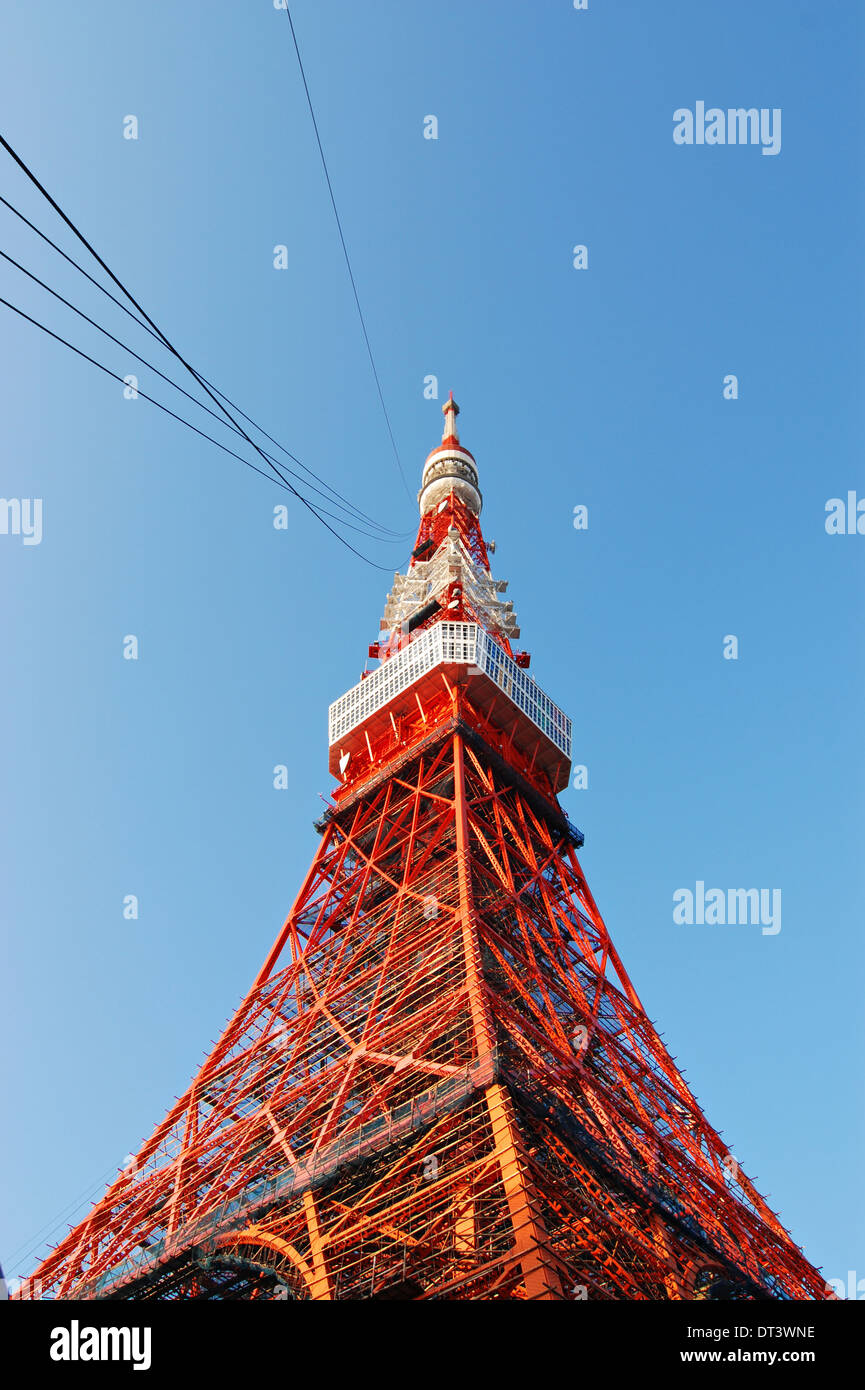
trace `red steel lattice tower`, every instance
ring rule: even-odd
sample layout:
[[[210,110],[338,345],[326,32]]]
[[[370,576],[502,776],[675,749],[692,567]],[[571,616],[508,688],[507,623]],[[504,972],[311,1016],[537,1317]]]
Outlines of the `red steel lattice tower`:
[[[371,657],[380,663],[329,708],[330,769],[339,784],[318,826],[321,842],[298,896],[254,985],[190,1086],[103,1197],[39,1267],[30,1286],[48,1297],[83,1299],[489,1299],[540,1300],[823,1299],[826,1287],[707,1122],[640,1003],[593,900],[576,853],[583,840],[557,802],[570,774],[571,722],[530,677],[506,584],[493,578],[479,520],[482,502],[475,460],[459,441],[453,397],[444,405],[445,435],[423,470],[418,539],[405,575],[397,574]]]

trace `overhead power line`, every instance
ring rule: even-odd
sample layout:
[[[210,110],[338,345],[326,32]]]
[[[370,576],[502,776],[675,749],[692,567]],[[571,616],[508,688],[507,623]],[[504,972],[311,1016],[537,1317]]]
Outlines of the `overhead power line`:
[[[76,306],[5,252],[0,249],[0,256],[106,337],[184,396],[193,404],[207,413],[222,426],[239,435],[238,431],[213,410],[186,390],[152,363],[106,329],[85,312]],[[392,544],[403,538],[381,536],[344,518],[343,524],[375,541]],[[291,469],[285,469],[291,476],[333,505],[332,499]],[[272,455],[266,453],[267,458],[275,462]],[[335,516],[333,512],[324,512],[330,516]],[[354,516],[353,510],[349,515]]]
[[[0,304],[7,308],[119,383],[124,384],[124,378],[88,354],[6,299],[0,296]],[[139,388],[137,392],[138,396],[147,401],[210,443],[272,482],[273,477],[255,464],[196,426]],[[371,567],[389,573],[393,572],[391,566],[377,564],[359,551],[322,519],[325,515],[333,517],[334,514],[316,508],[298,493],[287,481],[283,480],[283,486],[302,501],[317,517],[329,532],[355,555]],[[343,518],[335,517],[341,524],[349,525]]]
[[[71,1200],[55,1217],[48,1220],[35,1234],[20,1245],[8,1255],[4,1255],[7,1271],[14,1265],[24,1264],[29,1265],[39,1249],[44,1248],[49,1242],[50,1238],[59,1227],[68,1223],[68,1218],[87,1203],[91,1205],[95,1194],[105,1187],[117,1169],[109,1168],[103,1177],[90,1184],[79,1196]],[[8,1274],[7,1278],[19,1278]]]
[[[331,180],[294,25],[288,3],[284,7],[288,20],[324,173],[362,330],[389,437],[403,486],[410,501],[411,497],[387,409],[357,288]]]
[[[227,408],[204,382],[200,376],[147,313],[122,282],[114,273],[88,240],[67,215],[1,133],[0,143],[74,234],[81,242],[139,313],[152,327],[169,350],[201,386],[220,411],[225,415],[239,433],[283,482],[288,489],[317,520],[342,544],[354,554],[375,568],[386,569],[389,567],[376,565],[354,547],[323,519],[323,515],[312,503],[292,486],[278,467],[236,421]],[[1,301],[16,312],[22,313],[6,301]],[[37,327],[44,328],[37,320],[30,319]],[[94,365],[101,366],[93,358],[88,358]],[[79,350],[73,348],[80,356],[88,356]],[[197,428],[184,421],[192,429]],[[50,334],[56,338],[60,335]],[[72,344],[64,343],[71,348]]]
[[[236,403],[203,375],[199,374],[201,381],[208,386],[283,454],[324,487],[327,491],[360,519],[368,522],[382,532],[400,539],[406,538],[410,533],[394,531],[371,518],[289,450],[242,410]],[[160,345],[164,346],[161,335],[143,320],[37,226],[1,194],[0,202],[116,306]],[[204,403],[198,402],[205,409]]]

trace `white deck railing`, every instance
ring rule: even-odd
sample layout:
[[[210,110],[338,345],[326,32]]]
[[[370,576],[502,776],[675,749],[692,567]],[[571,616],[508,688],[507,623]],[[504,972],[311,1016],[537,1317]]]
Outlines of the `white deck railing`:
[[[571,721],[549,698],[526,672],[518,666],[478,624],[441,621],[435,624],[329,706],[329,745],[337,744],[351,731],[389,703],[393,698],[439,664],[453,663],[477,666],[569,759],[571,755]]]

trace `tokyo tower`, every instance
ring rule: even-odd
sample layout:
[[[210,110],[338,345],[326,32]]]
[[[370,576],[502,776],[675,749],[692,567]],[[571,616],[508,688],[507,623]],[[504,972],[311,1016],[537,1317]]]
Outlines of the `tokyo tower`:
[[[826,1298],[825,1285],[711,1128],[642,1007],[593,899],[576,853],[584,841],[556,800],[570,776],[571,721],[532,679],[506,582],[493,577],[480,523],[482,499],[475,459],[459,440],[456,402],[446,402],[443,440],[426,459],[419,496],[420,526],[406,574],[396,574],[370,658],[379,663],[329,707],[330,770],[338,784],[317,827],[321,840],[293,907],[248,995],[187,1090],[86,1217],[61,1240],[17,1297],[140,1300],[809,1300]]]

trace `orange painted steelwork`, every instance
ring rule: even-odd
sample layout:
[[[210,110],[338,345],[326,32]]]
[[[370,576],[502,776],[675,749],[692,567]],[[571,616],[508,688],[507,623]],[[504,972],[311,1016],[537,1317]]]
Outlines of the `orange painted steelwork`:
[[[641,1005],[592,898],[576,853],[577,838],[529,752],[533,729],[508,727],[474,706],[465,690],[444,680],[415,717],[405,717],[357,759],[322,821],[319,847],[291,912],[251,990],[184,1095],[95,1207],[34,1272],[47,1294],[75,1298],[487,1299],[532,1300],[822,1299],[826,1287],[710,1126]],[[454,526],[477,567],[489,570],[478,518],[454,495],[422,520],[418,541],[440,545]]]

